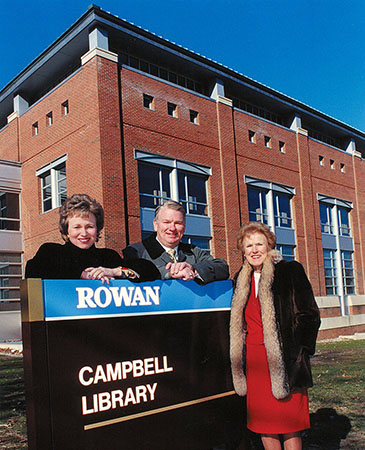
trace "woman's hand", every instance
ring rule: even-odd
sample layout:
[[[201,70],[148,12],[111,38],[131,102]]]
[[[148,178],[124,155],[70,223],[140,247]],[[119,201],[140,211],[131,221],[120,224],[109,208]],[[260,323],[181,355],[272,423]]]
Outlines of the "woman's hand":
[[[115,278],[134,279],[139,278],[139,274],[131,269],[122,267],[111,268],[107,268],[100,266],[96,268],[91,267],[84,270],[81,275],[80,279],[97,279],[101,280],[104,285],[105,281],[108,285],[110,280],[114,280]]]
[[[94,268],[95,267],[86,268],[82,273],[80,278],[83,279],[96,279],[101,280],[104,285],[104,281],[105,282],[109,285],[109,280],[114,280],[116,276],[119,276],[120,270],[119,268],[106,268],[101,266]]]

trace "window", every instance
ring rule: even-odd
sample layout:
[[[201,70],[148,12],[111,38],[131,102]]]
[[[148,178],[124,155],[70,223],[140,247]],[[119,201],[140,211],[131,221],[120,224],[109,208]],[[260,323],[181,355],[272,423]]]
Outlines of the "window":
[[[304,128],[308,130],[308,136],[330,145],[338,148],[342,148],[342,147],[339,140],[330,136],[325,135],[317,131],[310,128],[307,123]]]
[[[289,261],[294,260],[295,258],[295,248],[294,246],[284,245],[280,245],[280,244],[276,246],[277,250],[280,251],[281,254],[284,260]]]
[[[265,147],[270,148],[271,148],[271,138],[268,136],[264,136]]]
[[[284,142],[280,141],[279,142],[279,149],[281,153],[286,153],[286,147]]]
[[[193,110],[190,110],[190,122],[194,124],[199,124],[199,113]]]
[[[135,57],[131,56],[129,59],[129,63],[131,67],[136,68],[138,69],[139,67],[139,59]]]
[[[165,201],[172,198],[171,193],[172,189],[177,190],[178,197],[174,199],[182,204],[187,214],[207,215],[206,177],[184,171],[177,170],[177,186],[172,186],[174,182],[171,169],[166,167],[160,167],[156,165],[147,164],[140,162],[138,165],[139,183],[140,201],[140,207],[155,208]]]
[[[355,294],[355,285],[354,272],[352,252],[348,251],[341,251],[341,262],[342,276],[344,291],[345,295]]]
[[[332,206],[328,204],[320,202],[319,204],[320,210],[320,217],[321,229],[322,233],[329,234],[334,234],[333,222],[332,217]]]
[[[353,250],[354,246],[350,226],[350,212],[352,208],[352,203],[347,201],[328,197],[317,193],[320,210],[322,238],[324,264],[326,285],[326,291],[328,295],[340,295],[341,309],[343,315],[346,310],[344,300],[345,295],[355,294],[355,283],[353,261]]]
[[[320,166],[324,166],[324,157],[320,155],[319,156],[319,162]]]
[[[32,134],[33,136],[37,136],[39,132],[38,123],[39,122],[35,122],[34,124],[33,122],[32,129]]]
[[[61,104],[62,111],[62,115],[65,116],[69,114],[69,103],[67,99],[66,101]]]
[[[171,198],[170,187],[170,177],[171,171],[169,168],[161,167],[154,165],[139,163],[138,166],[139,183],[140,203],[141,207],[155,208],[166,200]]]
[[[268,225],[268,214],[267,210],[266,201],[267,192],[268,191],[252,187],[248,187],[248,194],[249,216],[249,220],[252,221],[261,222]]]
[[[326,295],[337,295],[338,290],[337,283],[336,264],[335,251],[328,249],[323,249],[323,255],[324,267],[325,277]]]
[[[176,84],[177,84],[177,74],[173,72],[169,72],[168,76],[168,80],[173,83]]]
[[[155,64],[150,64],[150,73],[155,76],[158,76],[159,72],[159,70],[158,66],[154,65]]]
[[[41,183],[42,213],[58,207],[64,202],[67,196],[66,169],[65,160],[66,162],[66,157],[62,157],[50,164],[36,171],[36,176],[40,177]]]
[[[343,173],[345,173],[345,164],[341,163],[340,166],[340,171]]]
[[[184,236],[184,242],[188,242],[208,250],[211,237],[211,221],[209,217],[207,186],[208,178],[211,174],[211,168],[187,162],[135,150],[135,157],[138,161],[138,174],[142,238],[147,237],[153,230],[154,209],[165,201],[171,199],[181,203],[186,212],[186,232]]]
[[[205,186],[206,182],[206,178],[198,175],[187,172],[178,171],[178,179],[179,201],[183,205],[185,210],[187,214],[207,215],[207,205],[206,190]]]
[[[337,206],[329,204],[323,202],[319,202],[320,211],[321,229],[322,233],[329,234],[335,234],[335,224],[338,228],[338,234],[341,236],[350,236],[350,228],[349,213],[349,209],[341,206]],[[337,223],[334,222],[334,215],[336,209],[337,211]]]
[[[207,238],[201,237],[197,237],[189,236],[184,234],[182,241],[183,243],[187,243],[192,244],[200,248],[209,252],[210,252],[210,240]]]
[[[285,123],[284,119],[280,116],[272,111],[267,110],[259,107],[250,103],[248,103],[244,100],[236,98],[228,93],[227,96],[233,100],[233,106],[249,113],[257,116],[262,117],[272,122],[284,125]]]
[[[169,116],[177,118],[177,105],[172,103],[170,103],[168,102],[167,106],[168,114]]]
[[[143,106],[148,109],[153,110],[154,110],[154,97],[151,96],[147,94],[143,94]]]
[[[168,69],[161,67],[147,61],[137,58],[126,53],[119,53],[119,59],[122,64],[128,65],[137,69],[168,81],[172,83],[177,84],[183,87],[197,92],[206,95],[205,89],[203,88],[202,84],[197,81],[188,78],[181,74],[177,74],[168,70]]]
[[[274,214],[274,223],[276,227],[292,228],[292,222],[290,202],[291,197],[287,194],[254,187],[248,186],[249,221],[254,221],[261,222],[265,224],[269,224],[269,216],[267,203],[269,202],[271,208],[273,202]]]
[[[338,218],[338,222],[339,232],[340,236],[350,236],[350,230],[349,213],[348,209],[338,206],[337,208]]]
[[[295,258],[296,237],[292,215],[291,201],[295,193],[294,188],[274,183],[245,176],[245,181],[247,186],[249,221],[260,222],[266,224],[275,233],[277,240],[277,248],[282,254],[284,259],[291,260]]]
[[[52,111],[47,114],[46,115],[46,125],[47,127],[52,126],[53,122],[53,115]]]
[[[292,228],[292,223],[290,205],[290,197],[283,193],[278,193],[274,192],[274,208],[275,226],[277,227]]]
[[[330,167],[333,171],[335,168],[335,164],[334,160],[330,159]]]
[[[6,253],[0,252],[0,310],[13,309],[7,306],[11,302],[19,302],[20,298],[20,283],[22,276],[21,257],[21,253]]]
[[[19,194],[0,191],[0,230],[8,230],[19,231],[20,227],[19,202]]]
[[[249,130],[248,132],[249,136],[249,142],[254,143],[256,143],[256,133],[253,131]]]

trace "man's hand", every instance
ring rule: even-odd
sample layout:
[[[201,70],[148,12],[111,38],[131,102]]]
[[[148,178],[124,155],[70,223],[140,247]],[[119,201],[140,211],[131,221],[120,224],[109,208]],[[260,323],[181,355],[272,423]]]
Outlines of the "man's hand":
[[[169,273],[170,278],[176,279],[180,279],[186,281],[193,280],[197,274],[192,265],[188,263],[184,262],[179,262],[175,263],[169,263],[166,265],[166,269]]]

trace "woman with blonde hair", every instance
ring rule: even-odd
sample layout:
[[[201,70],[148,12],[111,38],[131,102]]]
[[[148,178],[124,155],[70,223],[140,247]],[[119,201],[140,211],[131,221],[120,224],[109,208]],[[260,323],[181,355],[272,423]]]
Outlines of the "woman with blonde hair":
[[[284,261],[278,251],[274,250],[276,238],[267,226],[261,223],[251,222],[240,228],[238,235],[237,244],[243,255],[244,262],[234,281],[235,287],[232,301],[230,331],[230,345],[232,373],[235,390],[241,396],[247,395],[247,425],[250,430],[261,435],[261,440],[266,450],[281,450],[281,438],[286,450],[298,450],[302,449],[300,431],[310,427],[307,388],[313,385],[309,359],[315,350],[315,344],[320,322],[319,314],[310,283],[301,264],[295,261]]]

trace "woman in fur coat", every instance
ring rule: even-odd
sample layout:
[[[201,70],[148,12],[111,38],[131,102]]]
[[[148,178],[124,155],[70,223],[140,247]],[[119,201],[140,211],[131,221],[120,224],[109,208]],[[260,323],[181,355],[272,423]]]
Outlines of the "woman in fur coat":
[[[277,239],[267,226],[256,222],[252,222],[245,225],[239,230],[237,244],[243,254],[244,262],[234,281],[235,287],[232,301],[230,331],[230,345],[232,373],[234,386],[238,395],[247,396],[247,425],[250,430],[260,434],[265,449],[276,450],[281,448],[280,435],[282,435],[285,450],[298,450],[302,449],[300,431],[310,427],[307,388],[313,385],[309,359],[309,355],[313,355],[320,322],[319,313],[310,284],[301,264],[295,261],[284,261],[278,251],[274,250]]]

